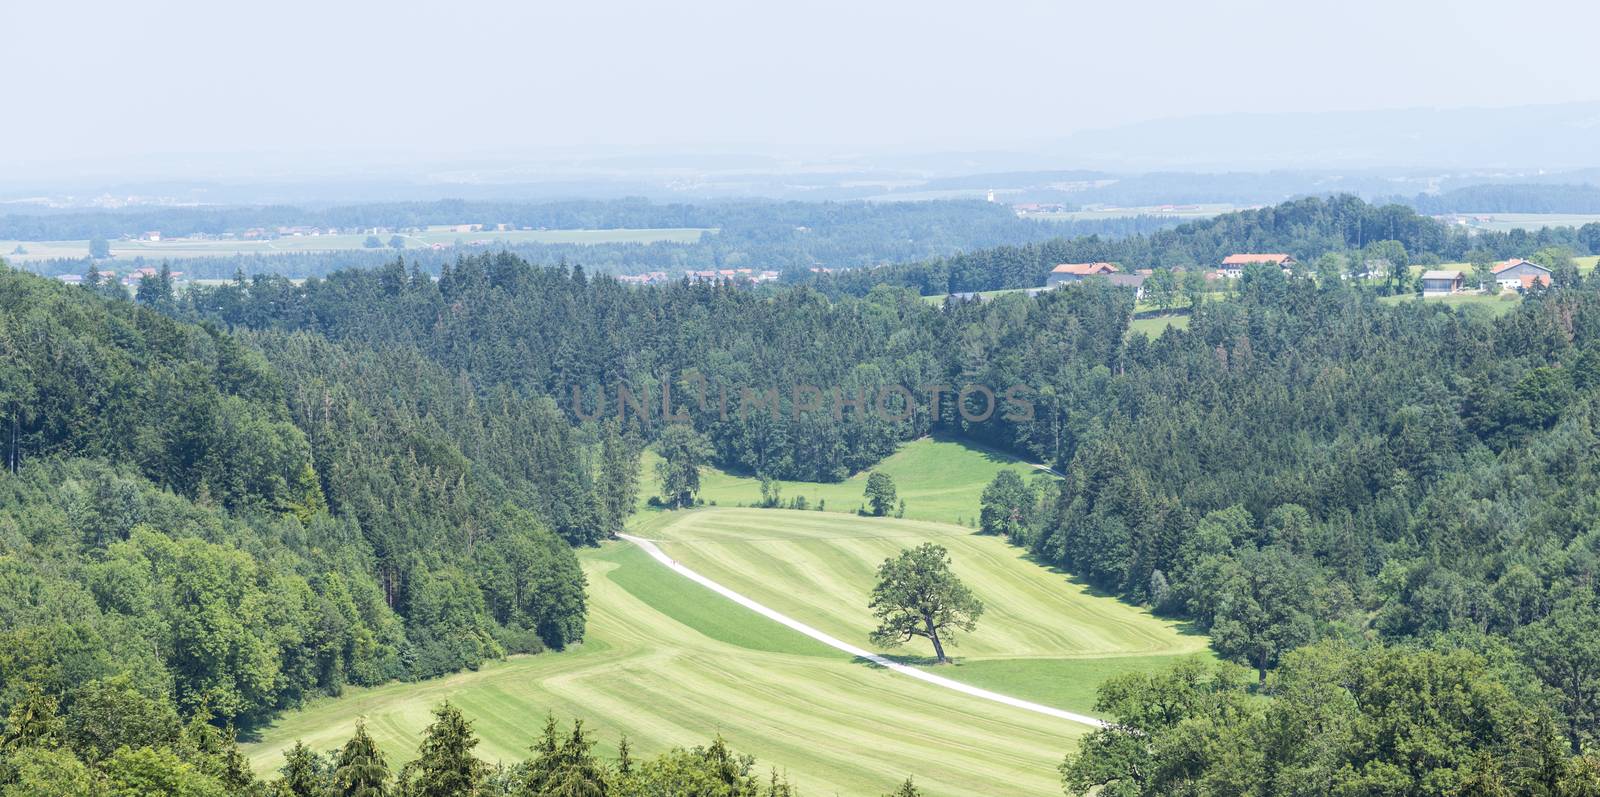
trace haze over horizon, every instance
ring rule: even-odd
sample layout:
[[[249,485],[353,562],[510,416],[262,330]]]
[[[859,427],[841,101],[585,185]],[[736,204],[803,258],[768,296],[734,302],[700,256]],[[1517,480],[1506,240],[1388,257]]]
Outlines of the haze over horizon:
[[[1058,145],[1074,134],[1157,120],[1226,114],[1505,107],[1595,100],[1588,33],[1600,20],[1595,4],[1532,2],[1507,15],[1503,4],[1466,0],[1450,13],[1362,0],[1332,11],[1257,1],[1128,7],[1030,2],[984,4],[884,2],[865,6],[825,0],[794,14],[723,0],[668,6],[638,2],[563,4],[471,0],[443,11],[418,4],[316,4],[298,0],[250,9],[176,0],[145,7],[91,3],[12,4],[0,11],[0,25],[13,32],[3,92],[8,119],[0,149],[0,173],[10,179],[270,177],[294,174],[383,174],[524,160],[539,163],[684,154],[753,156],[811,162],[935,152],[1043,152],[1037,168],[1082,167]],[[1194,163],[1207,161],[1195,141]]]

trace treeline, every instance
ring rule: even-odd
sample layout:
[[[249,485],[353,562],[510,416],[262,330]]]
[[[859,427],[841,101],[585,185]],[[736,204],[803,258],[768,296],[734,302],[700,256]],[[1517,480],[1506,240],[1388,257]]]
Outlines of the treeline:
[[[1600,186],[1589,184],[1484,184],[1453,189],[1436,194],[1419,194],[1413,197],[1396,200],[1415,208],[1418,212],[1431,215],[1455,213],[1555,213],[1588,214],[1600,213]]]
[[[92,683],[126,676],[139,695],[169,702],[183,716],[250,725],[313,694],[337,694],[344,686],[439,675],[511,653],[563,646],[582,639],[585,613],[583,578],[569,544],[588,544],[618,526],[634,500],[595,489],[598,441],[582,440],[551,403],[478,391],[471,378],[415,355],[335,345],[310,333],[239,338],[214,326],[177,322],[171,288],[143,292],[139,304],[0,268],[0,439],[6,456],[0,498],[0,710],[9,710],[31,688],[67,705]],[[617,470],[637,449],[611,444]]]
[[[1185,331],[1170,331],[1155,340],[1136,334],[1107,362],[1051,371],[1059,350],[1021,324],[986,348],[991,358],[1015,357],[1050,400],[1033,423],[984,427],[1014,435],[1001,443],[1026,452],[1051,441],[1065,477],[1059,484],[997,481],[985,495],[984,526],[1100,587],[1208,629],[1219,654],[1255,669],[1262,682],[1296,649],[1323,640],[1425,645],[1445,635],[1522,674],[1550,707],[1558,736],[1573,754],[1600,742],[1600,715],[1593,698],[1600,683],[1600,602],[1595,590],[1600,547],[1593,496],[1600,484],[1600,281],[1569,276],[1552,290],[1533,292],[1502,318],[1417,302],[1385,305],[1365,291],[1254,268],[1234,301],[1201,303]]]
[[[315,330],[331,339],[382,350],[414,346],[433,360],[466,370],[487,389],[506,388],[513,396],[553,398],[574,422],[596,417],[620,418],[632,432],[651,439],[664,425],[662,394],[708,439],[719,463],[734,470],[783,479],[838,481],[875,463],[902,442],[938,429],[977,430],[1010,413],[1006,390],[1027,383],[1023,360],[977,355],[999,325],[1030,324],[1071,356],[1047,368],[1079,369],[1112,362],[1131,303],[1128,293],[1095,286],[1046,296],[1026,313],[1003,316],[977,306],[946,311],[907,291],[885,289],[861,298],[827,299],[807,287],[764,294],[725,284],[677,284],[640,291],[566,267],[536,267],[504,254],[465,259],[445,269],[437,281],[395,262],[378,271],[347,271],[299,286],[263,277],[185,294],[184,310],[237,327],[285,331]],[[1005,432],[972,431],[976,435],[1005,439]],[[937,406],[925,388],[940,386]]]
[[[257,778],[231,735],[199,720],[183,723],[170,704],[141,694],[124,680],[96,681],[66,704],[47,694],[31,690],[13,707],[0,740],[0,794],[23,795],[222,797],[555,797],[566,795],[741,797],[792,797],[799,792],[778,770],[758,771],[755,757],[734,751],[719,735],[706,745],[669,750],[650,757],[635,756],[623,736],[615,760],[596,755],[594,735],[575,720],[569,732],[548,716],[539,735],[530,733],[530,758],[517,763],[490,765],[473,755],[478,742],[469,719],[448,702],[435,709],[412,761],[395,769],[360,722],[349,740],[332,751],[316,751],[298,742],[287,751],[276,778]],[[920,792],[909,778],[888,797],[918,797]]]
[[[0,237],[21,240],[81,240],[96,237],[115,238],[156,229],[171,237],[205,234],[240,233],[253,228],[275,229],[280,226],[405,228],[472,223],[487,224],[510,223],[519,226],[556,229],[599,228],[717,227],[724,214],[704,206],[653,203],[643,199],[597,200],[540,203],[449,200],[357,204],[314,209],[289,206],[177,207],[142,209],[71,211],[29,214],[13,213],[0,216]],[[735,217],[754,205],[728,205],[725,215]]]
[[[488,249],[509,252],[537,263],[580,262],[591,272],[630,273],[738,268],[787,272],[792,276],[808,275],[810,267],[855,268],[930,258],[980,248],[1088,234],[1118,237],[1172,227],[1176,221],[1153,217],[1058,222],[1019,219],[1004,205],[969,202],[851,203],[735,203],[689,206],[663,206],[644,203],[580,203],[584,212],[545,212],[545,205],[451,203],[452,210],[485,214],[462,218],[440,209],[436,217],[450,222],[505,223],[561,229],[590,229],[610,227],[703,227],[717,229],[692,242],[564,244],[502,243],[495,232],[462,233],[461,244],[484,240]],[[350,251],[249,254],[182,258],[175,267],[191,278],[228,279],[237,274],[274,274],[296,278],[326,275],[342,268],[381,266],[393,252],[354,250]],[[405,252],[406,259],[431,274],[476,247],[459,246],[442,250],[420,249]],[[88,266],[81,258],[29,261],[28,268],[47,274],[82,274]],[[101,265],[121,271],[160,265],[158,258],[119,258]],[[76,230],[65,228],[30,230],[65,234]],[[393,218],[409,221],[411,215],[397,212]]]
[[[839,480],[891,453],[898,441],[927,432],[933,422],[923,413],[896,424],[853,412],[836,421],[829,409],[796,419],[792,412],[740,411],[744,390],[778,390],[787,408],[792,384],[873,395],[882,384],[918,384],[943,377],[928,355],[932,342],[904,334],[918,326],[911,318],[937,319],[939,312],[906,293],[885,295],[874,300],[832,303],[807,290],[781,292],[770,299],[734,286],[680,283],[658,289],[636,290],[565,267],[535,267],[507,254],[468,258],[446,268],[437,281],[395,262],[378,271],[346,271],[296,287],[283,280],[262,279],[188,292],[186,309],[240,327],[290,331],[317,330],[328,338],[383,350],[414,346],[437,363],[449,363],[472,374],[483,386],[529,400],[557,400],[571,422],[597,415],[622,421],[632,430],[650,437],[667,423],[661,413],[663,385],[676,394],[674,409],[687,408],[728,465],[781,478]],[[618,389],[624,385],[640,398],[621,419]]]
[[[1438,644],[1389,648],[1326,643],[1296,651],[1274,675],[1264,696],[1229,666],[1211,667],[1193,659],[1158,673],[1116,675],[1100,686],[1096,709],[1111,718],[1109,726],[1090,733],[1061,766],[1067,793],[1144,797],[1235,795],[1520,795],[1524,797],[1575,797],[1600,791],[1600,756],[1568,750],[1555,719],[1560,715],[1537,680],[1516,666],[1502,646],[1488,644],[1477,648],[1445,641]]]
[[[929,260],[818,277],[815,282],[824,293],[862,295],[877,285],[905,286],[925,295],[1040,286],[1055,263],[1109,261],[1131,268],[1215,268],[1225,256],[1238,252],[1285,252],[1308,264],[1326,252],[1361,251],[1386,240],[1400,244],[1416,264],[1464,261],[1468,253],[1478,249],[1499,258],[1528,255],[1546,247],[1563,247],[1581,255],[1600,252],[1600,223],[1574,228],[1546,228],[1531,232],[1519,229],[1504,233],[1478,232],[1440,222],[1401,205],[1371,205],[1349,195],[1326,198],[1307,198],[1256,210],[1240,211],[1163,230],[1117,239],[1089,236],[983,250]]]

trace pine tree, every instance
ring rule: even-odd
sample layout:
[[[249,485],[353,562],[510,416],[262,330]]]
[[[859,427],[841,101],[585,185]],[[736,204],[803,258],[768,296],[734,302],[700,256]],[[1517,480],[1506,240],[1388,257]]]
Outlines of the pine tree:
[[[921,797],[922,793],[914,784],[912,777],[908,777],[895,791],[889,794],[884,797]]]
[[[388,793],[389,770],[382,754],[374,741],[366,731],[364,723],[358,722],[354,736],[343,746],[337,757],[332,794],[335,797],[387,797]]]
[[[581,720],[575,720],[572,733],[557,745],[555,738],[554,719],[547,720],[544,734],[534,748],[539,755],[529,766],[527,779],[524,784],[524,793],[533,797],[602,797],[609,793],[608,774],[603,765],[592,753],[593,743],[583,731]]]
[[[470,723],[458,709],[447,702],[434,712],[435,722],[429,726],[420,748],[420,756],[415,765],[415,778],[408,793],[417,797],[477,797],[483,780],[483,765],[471,752],[478,742],[473,734]]]
[[[619,743],[617,773],[623,776],[627,776],[633,773],[633,765],[631,753],[631,745],[626,735],[623,735]]]

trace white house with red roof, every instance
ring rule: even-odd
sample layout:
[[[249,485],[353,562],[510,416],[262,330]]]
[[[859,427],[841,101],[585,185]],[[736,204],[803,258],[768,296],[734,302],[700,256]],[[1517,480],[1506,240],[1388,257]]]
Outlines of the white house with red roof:
[[[1519,258],[1514,258],[1503,262],[1493,269],[1494,278],[1504,290],[1526,290],[1534,284],[1550,285],[1553,275],[1551,270],[1531,261]]]
[[[1281,268],[1287,273],[1296,262],[1291,255],[1284,253],[1236,253],[1225,257],[1221,264],[1220,272],[1227,278],[1234,279],[1241,277],[1246,266],[1253,264],[1275,265]]]
[[[1065,263],[1056,265],[1047,277],[1045,287],[1053,288],[1064,283],[1077,282],[1095,276],[1106,276],[1117,273],[1120,269],[1115,265],[1108,262],[1096,262],[1092,263]]]

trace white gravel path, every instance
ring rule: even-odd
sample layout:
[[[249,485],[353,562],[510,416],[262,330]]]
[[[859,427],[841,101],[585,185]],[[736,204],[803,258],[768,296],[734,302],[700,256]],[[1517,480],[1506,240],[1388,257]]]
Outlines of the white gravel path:
[[[743,606],[829,646],[898,673],[938,686],[997,703],[1097,728],[1105,727],[1106,723],[1099,719],[1016,698],[956,681],[896,662],[845,642],[759,603],[720,584],[678,563],[666,554],[651,540],[627,534],[617,534],[620,538],[636,544],[656,560],[689,579]]]

